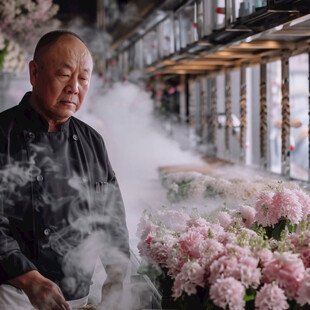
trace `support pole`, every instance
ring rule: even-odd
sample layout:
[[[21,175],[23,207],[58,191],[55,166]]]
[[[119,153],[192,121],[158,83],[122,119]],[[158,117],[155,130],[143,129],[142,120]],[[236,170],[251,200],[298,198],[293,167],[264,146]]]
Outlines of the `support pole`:
[[[230,151],[230,137],[232,130],[232,112],[231,93],[231,77],[230,70],[226,70],[225,75],[225,113],[226,117],[225,134],[225,143],[226,151]]]
[[[310,50],[309,48],[308,55],[308,78],[309,88],[308,105],[308,139],[308,181],[310,181]]]
[[[245,163],[245,142],[247,123],[247,119],[246,98],[246,63],[242,63],[240,71],[240,138],[239,136],[240,140],[239,139],[240,145],[240,161],[241,163]]]
[[[211,86],[210,84],[211,90],[211,112],[210,110],[211,120],[209,129],[210,141],[213,146],[214,144],[214,155],[216,155],[217,149],[216,144],[216,140],[218,124],[218,118],[217,99],[217,88],[216,77],[212,77],[210,80]]]
[[[284,51],[281,61],[282,74],[282,99],[281,103],[282,109],[282,117],[281,144],[281,174],[287,177],[291,176],[290,175],[290,116],[289,93],[289,51]]]
[[[267,110],[267,104],[266,95],[267,87],[266,89],[267,69],[266,71],[267,65],[267,58],[263,56],[262,61],[260,67],[260,167],[266,170],[267,168]]]

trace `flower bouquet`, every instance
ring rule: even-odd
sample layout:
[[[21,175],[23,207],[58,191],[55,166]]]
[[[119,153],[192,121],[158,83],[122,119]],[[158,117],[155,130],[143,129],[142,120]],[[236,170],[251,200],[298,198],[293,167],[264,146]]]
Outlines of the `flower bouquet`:
[[[26,69],[26,59],[27,53],[32,53],[36,42],[41,35],[50,30],[59,27],[60,21],[53,18],[58,10],[58,5],[54,4],[52,0],[14,0],[10,1],[0,1],[0,71],[18,74]]]
[[[257,196],[255,206],[243,206],[234,210],[221,210],[212,218],[200,214],[194,210],[190,212],[162,209],[152,213],[144,212],[137,229],[140,240],[138,247],[141,255],[153,266],[162,270],[161,285],[163,296],[171,294],[174,309],[228,309],[232,310],[251,309],[265,310],[272,309],[310,309],[310,219],[310,197],[300,189],[290,189],[280,185],[276,188],[261,191]]]
[[[24,48],[29,47],[29,40],[33,37],[34,33],[41,32],[42,30],[46,32],[46,26],[50,27],[53,21],[53,18],[58,10],[58,5],[54,4],[52,0],[13,0],[9,1],[0,1],[0,33],[5,34],[7,38],[15,41]]]
[[[21,48],[15,41],[8,39],[6,39],[0,32],[0,69],[4,72],[10,72],[18,74],[19,73],[23,71],[26,67],[26,54]]]

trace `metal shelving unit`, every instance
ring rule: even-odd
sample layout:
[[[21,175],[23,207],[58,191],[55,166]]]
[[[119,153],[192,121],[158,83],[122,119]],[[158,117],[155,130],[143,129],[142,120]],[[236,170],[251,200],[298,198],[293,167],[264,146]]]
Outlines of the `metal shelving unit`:
[[[247,80],[246,73],[249,69],[258,67],[260,74],[257,108],[253,108],[258,114],[260,124],[258,161],[261,169],[270,170],[270,151],[268,138],[270,126],[267,105],[269,64],[280,60],[282,64],[281,135],[281,175],[291,178],[290,169],[290,132],[289,69],[288,65],[290,57],[304,53],[310,53],[310,6],[307,0],[271,0],[261,1],[259,7],[245,8],[243,1],[225,0],[212,1],[202,0],[191,0],[189,1],[163,1],[149,17],[141,23],[134,35],[128,37],[116,48],[109,52],[109,58],[124,59],[129,56],[128,49],[142,54],[135,55],[135,59],[140,59],[139,68],[144,68],[145,79],[160,75],[167,81],[172,77],[179,75],[182,92],[179,98],[185,98],[179,104],[179,119],[195,133],[196,145],[204,144],[205,156],[221,156],[228,160],[233,159],[242,164],[247,164],[246,137],[251,125],[247,121],[247,114],[255,112],[247,111]],[[240,77],[239,90],[239,109],[238,118],[240,124],[236,126],[232,124],[230,89],[237,87],[230,75],[237,71]],[[225,75],[226,92],[222,94],[217,88],[216,76]],[[120,66],[119,78],[129,74],[130,68],[138,67],[134,64],[130,66]],[[220,113],[225,113],[224,123],[225,132],[223,136],[219,124]],[[224,152],[217,150],[217,141],[223,137]],[[219,111],[217,101],[226,101],[224,111]],[[160,100],[156,99],[155,109],[162,107]],[[238,149],[240,153],[238,160],[232,153],[236,153]],[[234,146],[235,150],[232,150],[232,145],[239,144],[239,149]]]

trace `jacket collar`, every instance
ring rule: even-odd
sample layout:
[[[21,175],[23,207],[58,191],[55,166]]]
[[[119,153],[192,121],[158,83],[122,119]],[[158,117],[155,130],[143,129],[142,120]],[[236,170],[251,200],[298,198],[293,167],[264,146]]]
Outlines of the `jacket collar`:
[[[37,132],[47,132],[49,126],[47,121],[37,112],[32,108],[30,104],[30,100],[31,92],[27,92],[24,96],[19,104],[19,107],[21,111],[21,124],[25,130],[27,130]],[[60,128],[61,132],[65,131],[69,128],[70,118],[69,120],[62,124]]]

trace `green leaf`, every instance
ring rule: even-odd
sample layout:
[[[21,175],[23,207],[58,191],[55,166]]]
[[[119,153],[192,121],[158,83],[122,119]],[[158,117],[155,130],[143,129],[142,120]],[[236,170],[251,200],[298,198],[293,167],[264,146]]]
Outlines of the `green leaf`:
[[[4,62],[4,58],[7,53],[6,49],[2,50],[0,52],[0,69],[4,68],[3,67]]]
[[[248,295],[246,294],[243,299],[244,299],[245,302],[247,302],[255,299],[255,295],[254,294],[250,295]]]
[[[295,300],[291,300],[287,302],[289,303],[289,309],[294,310],[304,310],[309,308],[306,306],[301,306],[298,304],[297,303]]]
[[[278,222],[275,226],[275,227],[272,232],[272,237],[277,240],[280,241],[281,239],[281,232],[285,229],[287,222],[286,224],[286,220],[282,220]]]

